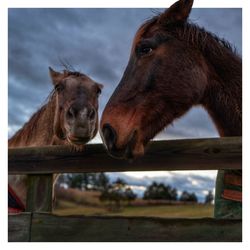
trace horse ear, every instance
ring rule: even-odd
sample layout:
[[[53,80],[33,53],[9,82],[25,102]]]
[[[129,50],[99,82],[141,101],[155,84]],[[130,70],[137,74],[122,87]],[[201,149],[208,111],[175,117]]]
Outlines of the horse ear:
[[[98,97],[100,95],[104,86],[104,85],[96,82],[97,88],[98,88],[97,91]]]
[[[49,69],[49,73],[51,78],[54,85],[59,81],[62,76],[62,74],[53,70],[50,66]]]
[[[162,24],[170,22],[185,22],[187,19],[191,11],[193,5],[193,1],[195,0],[180,0],[176,2],[162,13],[159,18],[159,23]]]
[[[99,83],[96,83],[98,87],[102,90],[104,87],[104,85]]]

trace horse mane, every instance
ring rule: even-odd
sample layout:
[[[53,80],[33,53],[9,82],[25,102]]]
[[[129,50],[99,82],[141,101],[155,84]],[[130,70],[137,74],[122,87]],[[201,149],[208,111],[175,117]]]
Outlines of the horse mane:
[[[35,131],[37,125],[39,120],[44,113],[48,110],[49,102],[50,104],[54,96],[54,90],[53,90],[46,99],[46,103],[41,106],[21,128],[9,139],[9,144],[11,147],[13,143],[14,147],[21,139],[23,143],[27,143],[33,135],[33,131]]]
[[[72,64],[67,61],[68,60],[59,59],[61,64],[63,68],[63,71],[64,77],[72,76],[81,77],[87,77],[87,75],[85,75],[85,74],[81,72],[76,70],[72,65]]]
[[[87,77],[87,75],[85,75],[85,74],[78,71],[72,71],[64,70],[63,73],[64,73],[64,77],[72,76],[81,77]]]
[[[216,34],[210,32],[201,27],[200,27],[196,24],[189,22],[187,22],[182,25],[179,25],[172,27],[173,31],[178,37],[179,39],[186,40],[189,45],[199,48],[201,52],[206,54],[209,50],[209,53],[217,54],[217,56],[221,56],[222,53],[225,53],[225,49],[235,55],[237,55],[237,51],[236,48],[223,38],[219,38]]]
[[[189,21],[185,22],[167,22],[163,24],[164,30],[175,35],[179,39],[185,41],[190,45],[199,48],[202,52],[206,52],[208,48],[210,52],[213,51],[218,54],[219,57],[221,53],[224,53],[224,49],[226,49],[230,52],[234,54],[238,55],[236,48],[223,38],[219,38],[216,34],[208,31],[194,23]],[[143,23],[139,29],[141,32],[142,36],[154,25],[158,22],[161,12],[155,16],[147,20]]]

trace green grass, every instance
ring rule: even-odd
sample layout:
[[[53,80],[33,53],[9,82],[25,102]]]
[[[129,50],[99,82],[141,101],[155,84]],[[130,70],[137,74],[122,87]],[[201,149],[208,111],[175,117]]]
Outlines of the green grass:
[[[173,218],[194,218],[209,217],[213,217],[213,210],[214,206],[212,205],[195,204],[185,205],[156,205],[134,206],[124,206],[122,210],[118,212],[113,212],[109,211],[103,206],[89,206],[77,205],[74,203],[67,201],[60,201],[58,207],[54,211],[55,214],[60,215],[104,215],[111,216],[109,215],[126,216],[148,216],[152,217]]]

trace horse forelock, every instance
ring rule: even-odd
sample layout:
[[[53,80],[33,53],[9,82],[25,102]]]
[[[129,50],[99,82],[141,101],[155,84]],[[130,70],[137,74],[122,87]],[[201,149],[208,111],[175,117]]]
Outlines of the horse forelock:
[[[64,70],[64,77],[74,76],[79,77],[86,77],[87,79],[87,75],[83,73],[76,71],[72,71]]]

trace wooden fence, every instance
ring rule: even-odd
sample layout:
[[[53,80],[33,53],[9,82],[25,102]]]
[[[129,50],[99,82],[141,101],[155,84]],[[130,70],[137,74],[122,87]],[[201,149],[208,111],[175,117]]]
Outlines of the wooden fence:
[[[154,242],[159,241],[165,242],[170,241],[174,242],[185,241],[189,242],[196,241],[242,241],[242,224],[241,220],[203,218],[199,219],[174,219],[135,217],[85,216],[57,216],[52,214],[52,173],[109,172],[134,171],[183,170],[206,170],[229,169],[242,169],[242,148],[241,137],[231,137],[229,138],[196,139],[165,141],[155,141],[151,143],[144,157],[133,162],[115,159],[108,155],[102,144],[88,144],[83,152],[75,152],[72,148],[64,146],[30,147],[9,149],[9,174],[28,174],[27,212],[15,215],[9,215],[9,241],[82,241],[86,242],[111,241],[125,242],[134,241],[150,241]]]

